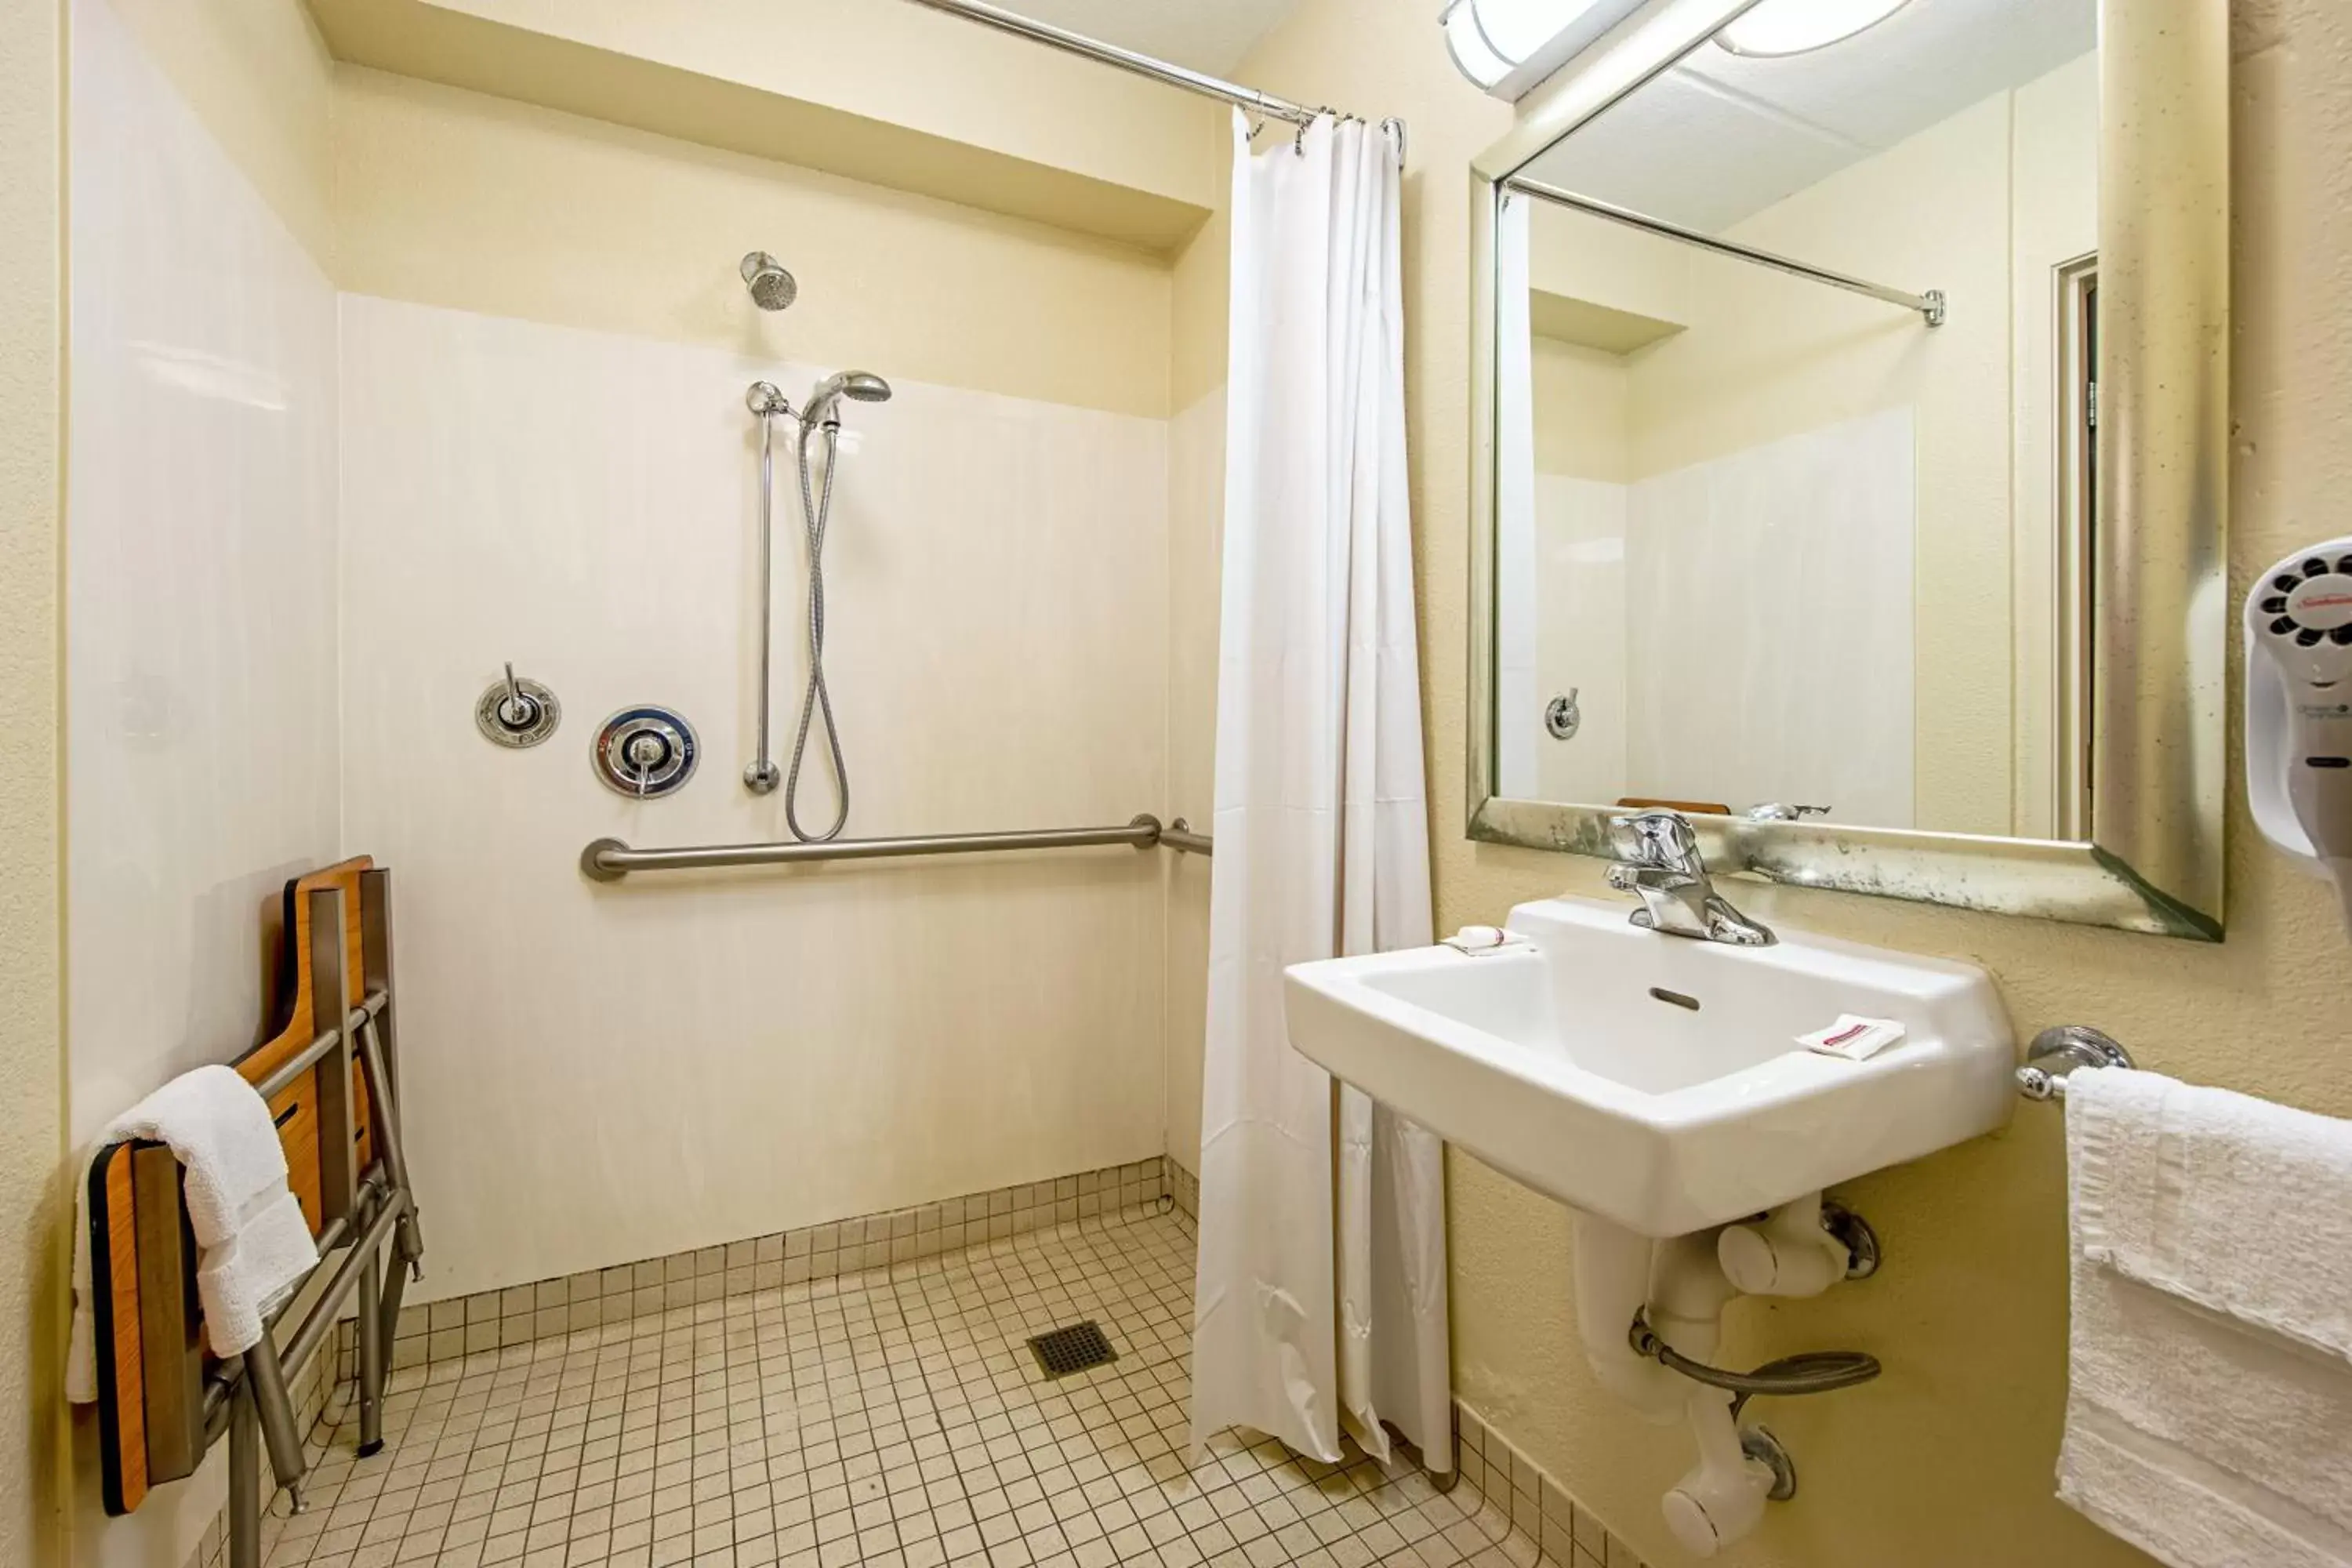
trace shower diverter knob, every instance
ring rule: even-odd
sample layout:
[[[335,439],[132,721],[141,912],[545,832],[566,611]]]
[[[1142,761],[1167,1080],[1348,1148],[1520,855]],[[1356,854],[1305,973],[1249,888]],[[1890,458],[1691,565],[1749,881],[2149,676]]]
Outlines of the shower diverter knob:
[[[538,745],[552,735],[561,721],[562,707],[551,691],[541,682],[515,675],[511,662],[504,666],[504,677],[486,689],[477,701],[475,715],[478,731],[494,744],[511,749],[523,749]]]
[[[675,793],[691,777],[698,757],[698,744],[691,725],[674,710],[650,705],[625,709],[614,714],[600,727],[592,752],[592,763],[598,778],[616,793],[634,798],[651,799]]]

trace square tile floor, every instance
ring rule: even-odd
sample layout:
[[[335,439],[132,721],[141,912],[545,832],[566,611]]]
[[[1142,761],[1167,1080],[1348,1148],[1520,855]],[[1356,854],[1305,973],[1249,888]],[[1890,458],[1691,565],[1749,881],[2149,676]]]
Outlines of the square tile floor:
[[[1418,1470],[1355,1455],[1339,1467],[1297,1459],[1275,1442],[1223,1434],[1194,1468],[1185,1466],[1193,1242],[1174,1214],[1064,1225],[910,1263],[719,1300],[398,1373],[386,1398],[384,1450],[360,1459],[347,1392],[338,1394],[305,1515],[268,1521],[270,1568],[385,1568],[394,1564],[742,1568],[1196,1568],[1535,1567],[1536,1544],[1466,1486],[1442,1497]],[[1116,1363],[1055,1382],[1045,1377],[1024,1342],[1030,1334],[1091,1317],[1118,1349]]]

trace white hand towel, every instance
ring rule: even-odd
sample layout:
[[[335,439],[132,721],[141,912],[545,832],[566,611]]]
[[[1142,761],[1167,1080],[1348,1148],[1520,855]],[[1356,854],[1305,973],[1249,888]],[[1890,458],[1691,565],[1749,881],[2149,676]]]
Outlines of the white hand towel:
[[[236,1354],[258,1342],[265,1317],[317,1263],[317,1250],[298,1202],[288,1186],[284,1152],[267,1103],[236,1069],[216,1064],[174,1079],[110,1125],[92,1144],[90,1158],[110,1143],[138,1137],[168,1145],[184,1169],[184,1198],[200,1255],[196,1285],[205,1321],[205,1337],[216,1355]],[[78,1186],[73,1275],[76,1300],[71,1326],[67,1395],[77,1404],[97,1399],[92,1288],[86,1177]]]
[[[2123,1069],[2084,1069],[2069,1078],[2066,1108],[2073,1239],[2069,1402],[2059,1469],[2059,1496],[2104,1528],[2176,1568],[2344,1568],[2352,1559],[2352,1123]]]

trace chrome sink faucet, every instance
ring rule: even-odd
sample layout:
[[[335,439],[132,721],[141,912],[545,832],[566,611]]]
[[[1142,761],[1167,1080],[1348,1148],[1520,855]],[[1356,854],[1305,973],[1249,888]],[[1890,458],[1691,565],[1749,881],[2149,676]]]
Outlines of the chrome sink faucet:
[[[1644,906],[1631,915],[1632,923],[1662,933],[1747,946],[1771,945],[1777,939],[1768,927],[1741,914],[1714,889],[1689,822],[1674,811],[1653,811],[1612,819],[1612,838],[1621,860],[1608,868],[1607,880],[1614,890],[1636,892]]]

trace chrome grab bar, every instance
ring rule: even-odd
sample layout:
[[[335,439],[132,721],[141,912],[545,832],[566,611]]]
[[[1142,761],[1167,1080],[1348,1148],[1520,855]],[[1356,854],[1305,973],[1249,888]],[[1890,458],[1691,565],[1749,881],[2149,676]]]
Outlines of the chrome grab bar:
[[[1158,839],[1161,845],[1177,852],[1213,857],[1213,838],[1208,835],[1192,830],[1186,819],[1179,816],[1161,830]]]
[[[2135,1062],[2125,1047],[2103,1032],[2084,1025],[2063,1025],[2042,1030],[2031,1043],[2026,1063],[2016,1069],[2015,1078],[2020,1093],[2027,1099],[2042,1101],[2064,1099],[2066,1076],[2080,1067],[2135,1068]]]
[[[1181,819],[1166,828],[1150,814],[1142,814],[1123,826],[1114,826],[801,842],[792,841],[639,849],[615,838],[598,838],[584,847],[580,861],[582,873],[593,881],[616,882],[632,872],[798,864],[804,862],[1114,846],[1148,849],[1160,844],[1183,853],[1211,854],[1211,838],[1190,831]]]

